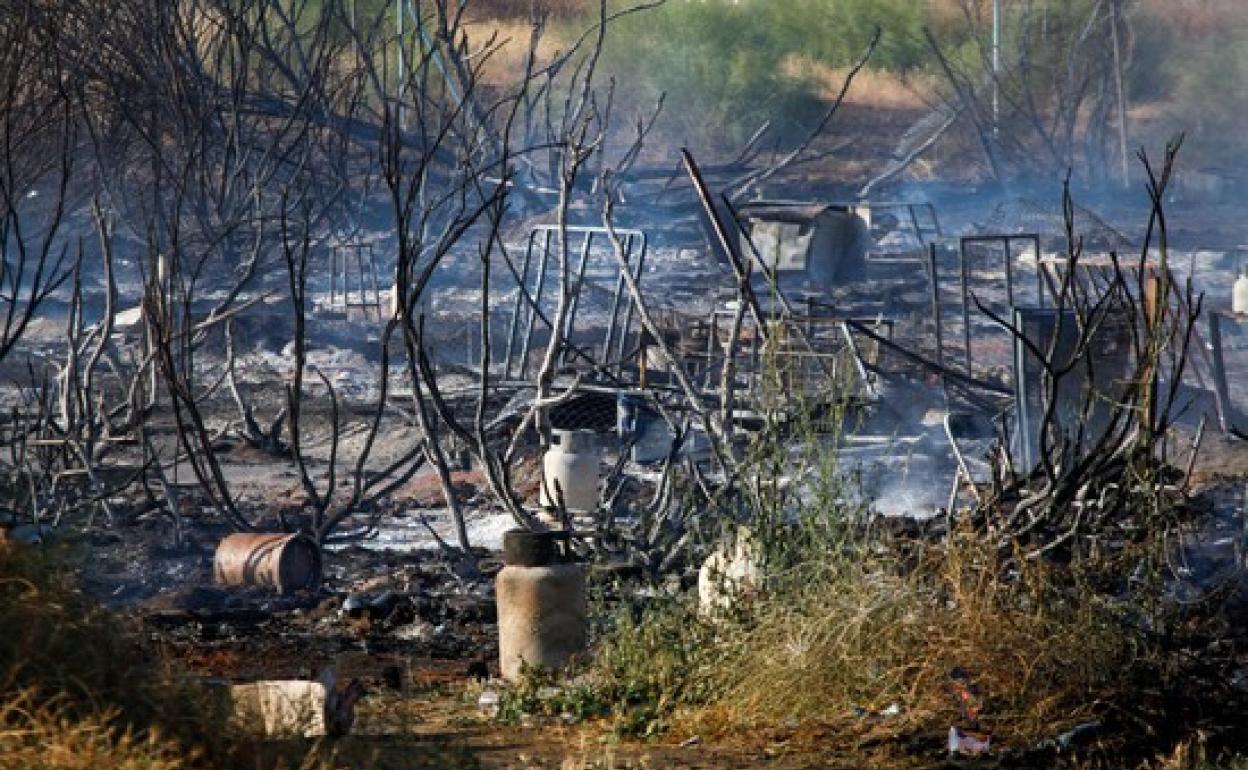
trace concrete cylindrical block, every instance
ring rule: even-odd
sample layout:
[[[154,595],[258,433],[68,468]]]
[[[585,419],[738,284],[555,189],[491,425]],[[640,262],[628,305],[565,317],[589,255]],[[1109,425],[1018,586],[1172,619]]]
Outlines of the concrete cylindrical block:
[[[306,536],[294,534],[262,534],[240,533],[225,537],[217,547],[214,559],[214,579],[220,584],[238,586],[261,586],[275,589],[282,593],[319,586],[321,578],[321,556],[316,544]]]
[[[575,563],[555,563],[532,566],[509,563],[499,573],[495,581],[499,630],[500,666],[503,678],[517,680],[524,668],[558,669],[587,647],[587,629],[586,575],[584,565]],[[524,533],[523,538],[534,539],[534,533]],[[528,549],[530,555],[536,551]]]

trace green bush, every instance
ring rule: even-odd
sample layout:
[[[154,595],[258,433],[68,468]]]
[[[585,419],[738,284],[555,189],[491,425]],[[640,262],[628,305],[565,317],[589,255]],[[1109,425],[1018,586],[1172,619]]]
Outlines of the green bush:
[[[1184,55],[1170,57],[1170,76],[1174,84],[1171,111],[1176,127],[1187,131],[1189,149],[1201,165],[1240,166],[1248,155],[1248,143],[1243,130],[1243,116],[1248,113],[1248,90],[1241,85],[1248,82],[1248,22],[1223,27],[1217,32],[1201,39],[1184,41],[1176,46]]]
[[[653,104],[660,94],[667,94],[665,126],[684,141],[733,145],[742,141],[768,119],[781,134],[792,137],[811,125],[825,109],[818,84],[811,73],[794,73],[786,64],[794,58],[809,59],[831,68],[850,66],[862,54],[877,25],[884,32],[871,66],[904,73],[922,66],[927,56],[920,29],[928,19],[926,5],[908,0],[788,0],[781,2],[714,0],[672,0],[660,8],[621,19],[613,25],[604,59],[605,70],[617,78],[622,94],[638,108]],[[582,26],[589,20],[583,17],[576,22]]]

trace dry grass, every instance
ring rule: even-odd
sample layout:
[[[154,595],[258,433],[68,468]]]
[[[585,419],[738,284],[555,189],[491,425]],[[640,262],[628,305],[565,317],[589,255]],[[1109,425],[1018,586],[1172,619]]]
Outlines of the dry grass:
[[[782,592],[759,606],[756,618],[731,650],[733,658],[717,717],[734,724],[778,723],[796,718],[833,720],[858,708],[877,711],[896,703],[908,717],[904,724],[932,728],[966,722],[951,691],[951,671],[962,668],[983,694],[982,727],[1019,746],[1092,716],[1093,705],[1112,695],[1134,653],[1118,626],[1110,624],[1108,613],[1091,597],[1072,597],[1057,589],[1039,570],[1021,580],[1001,580],[1002,565],[994,555],[968,536],[942,551],[930,551],[910,573],[902,575],[888,565],[867,563],[823,574],[793,574]]]
[[[1198,41],[1206,39],[1233,25],[1240,24],[1244,21],[1244,5],[1242,0],[1145,0],[1141,5],[1140,11],[1161,21],[1181,37]]]
[[[528,19],[531,4],[526,0],[520,3],[513,0],[474,0],[471,9],[474,14],[485,18],[506,19]],[[536,5],[538,10],[557,18],[577,15],[586,13],[596,5],[588,0],[537,0]]]
[[[59,565],[66,554],[50,554],[43,549],[13,545],[0,552],[0,671],[0,767],[179,769],[199,754],[192,746],[214,735],[219,727],[202,694],[179,684],[127,626],[78,591],[71,576]]]
[[[0,763],[6,768],[40,768],[44,770],[184,770],[192,766],[194,758],[175,742],[165,740],[158,732],[149,731],[141,734],[120,730],[116,726],[118,714],[106,712],[99,716],[86,717],[73,715],[74,709],[44,702],[34,694],[24,694],[0,703]]]
[[[490,17],[471,24],[468,29],[469,38],[473,46],[481,46],[493,38],[496,48],[481,66],[481,76],[485,83],[501,86],[516,84],[522,75],[529,55],[531,43],[531,27],[525,19],[502,19]],[[539,67],[549,63],[561,49],[565,42],[548,32],[538,41],[535,66]]]
[[[73,576],[60,566],[66,554],[49,552],[41,548],[14,545],[0,555],[0,628],[7,630],[0,638],[0,696],[32,695],[42,699],[61,699],[66,709],[80,703],[85,710],[117,709],[121,717],[144,723],[161,716],[171,719],[194,718],[195,714],[171,712],[164,701],[175,693],[161,664],[135,643],[128,627],[77,590]]]
[[[1032,568],[1022,577],[1007,577],[1000,559],[969,534],[917,557],[891,551],[864,558],[828,556],[806,560],[774,580],[742,617],[708,624],[687,607],[652,610],[638,622],[625,619],[612,638],[599,645],[596,674],[618,724],[635,734],[666,728],[706,736],[766,736],[770,730],[823,730],[822,744],[851,752],[864,740],[904,756],[907,734],[937,735],[955,725],[988,731],[997,746],[1026,747],[1079,723],[1103,716],[1106,703],[1121,702],[1123,689],[1144,660],[1115,616],[1094,594]],[[978,689],[983,703],[975,725],[962,713],[951,674],[959,668]],[[885,720],[850,715],[882,711],[895,705],[900,711]]]
[[[919,73],[905,75],[874,68],[866,68],[858,73],[845,97],[846,103],[881,109],[923,109],[930,106],[929,101],[931,94],[937,93],[938,82],[934,75]],[[788,78],[810,78],[816,85],[819,96],[829,103],[837,97],[849,72],[848,68],[828,66],[819,62],[797,57],[790,57],[783,63],[783,72]]]
[[[23,546],[0,547],[0,768],[58,770],[253,770],[397,767],[444,768],[464,765],[425,749],[415,753],[407,743],[397,742],[391,756],[375,756],[381,748],[365,741],[261,740],[231,728],[221,692],[186,681],[164,664],[136,630],[83,595],[63,566],[74,555]]]

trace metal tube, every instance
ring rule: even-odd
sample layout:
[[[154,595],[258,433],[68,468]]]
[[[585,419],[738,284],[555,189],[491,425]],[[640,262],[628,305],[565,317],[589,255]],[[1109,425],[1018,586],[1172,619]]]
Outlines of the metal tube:
[[[999,91],[1001,35],[1001,0],[993,0],[992,33],[992,55],[993,85],[992,100],[993,122],[993,136],[995,140],[999,133],[999,108],[1000,96]]]
[[[930,279],[932,312],[935,330],[936,358],[937,363],[944,365],[943,343],[943,332],[939,296],[939,282],[937,268],[937,244],[931,243],[928,250],[929,260],[929,275]]]
[[[588,231],[584,234],[584,238],[572,292],[571,302],[564,328],[560,333],[564,341],[571,343],[575,319],[584,285],[585,274],[594,236],[594,231]],[[565,365],[568,357],[568,349],[567,345],[561,345],[560,361],[561,365]]]
[[[504,379],[510,379],[512,375],[512,358],[517,340],[521,314],[525,313],[527,318],[533,311],[528,302],[528,291],[527,287],[529,270],[531,266],[533,245],[536,237],[536,231],[531,230],[526,247],[523,265],[518,282],[518,294],[509,327],[506,347],[504,351]]]
[[[397,115],[399,128],[403,129],[404,125],[403,93],[405,84],[405,72],[404,31],[403,10],[404,0],[396,0],[395,5],[398,46],[397,60],[398,64],[397,85]]]
[[[606,364],[611,360],[611,348],[617,329],[619,308],[624,289],[624,283],[623,270],[617,277],[615,288],[613,292],[608,318],[608,326],[602,349],[602,359],[601,363]],[[628,264],[632,246],[632,233],[627,233],[624,239],[624,264]]]
[[[634,311],[634,304],[630,297],[625,307],[624,324],[618,342],[617,357],[622,360],[625,354],[628,335],[631,331],[631,327]],[[645,259],[647,255],[648,239],[644,232],[640,232],[637,237],[639,242],[636,265],[634,275],[636,282],[640,283],[641,277],[644,273]],[[632,250],[631,244],[625,256],[631,256]]]
[[[331,248],[330,261],[330,285],[329,306],[332,308],[336,303],[337,271],[337,256],[339,247],[335,245]]]
[[[381,318],[380,289],[377,274],[373,245],[372,243],[368,243],[365,247],[367,251],[367,259],[371,284],[373,292],[373,302],[377,310],[379,322]]]
[[[1229,386],[1226,372],[1221,330],[1221,318],[1219,313],[1217,311],[1209,313],[1209,342],[1211,357],[1211,376],[1213,380],[1216,411],[1220,427],[1224,433],[1235,427],[1235,415],[1229,393]]]
[[[1004,247],[1004,257],[1005,275],[1007,294],[1007,300],[1008,304],[1011,309],[1015,306],[1012,275],[1012,244],[1013,240],[1008,236],[1003,239]]]
[[[1036,272],[1038,299],[1038,305],[1041,309],[1045,309],[1044,272],[1041,262],[1042,258],[1039,235],[1029,235],[1028,238],[1032,240],[1035,250]]]
[[[528,319],[527,331],[521,352],[520,371],[520,377],[526,380],[528,369],[528,356],[532,341],[538,311],[540,304],[548,266],[553,231],[548,229],[544,231],[542,251],[537,277],[537,281],[533,295],[534,305]],[[552,326],[551,334],[559,333]]]
[[[972,362],[971,339],[969,305],[969,293],[966,257],[966,244],[964,240],[960,245],[959,252],[959,263],[964,344],[966,373],[973,376]]]

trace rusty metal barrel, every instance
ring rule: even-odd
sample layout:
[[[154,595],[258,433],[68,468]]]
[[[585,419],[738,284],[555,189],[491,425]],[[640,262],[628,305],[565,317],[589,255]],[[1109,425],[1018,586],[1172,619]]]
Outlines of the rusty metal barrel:
[[[214,561],[214,579],[219,584],[235,586],[261,586],[275,589],[282,593],[319,587],[321,579],[321,554],[314,541],[305,535],[274,533],[263,534],[251,533],[238,533],[226,537],[217,546]]]

